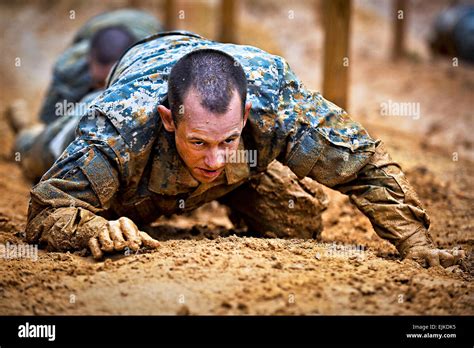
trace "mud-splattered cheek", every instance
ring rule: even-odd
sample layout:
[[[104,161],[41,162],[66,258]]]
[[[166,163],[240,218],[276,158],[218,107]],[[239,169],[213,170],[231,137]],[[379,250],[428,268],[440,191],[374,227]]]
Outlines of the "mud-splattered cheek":
[[[187,167],[191,169],[203,162],[205,156],[205,152],[194,149],[192,144],[190,144],[177,138],[176,141],[176,145],[177,151],[180,157],[186,165]]]

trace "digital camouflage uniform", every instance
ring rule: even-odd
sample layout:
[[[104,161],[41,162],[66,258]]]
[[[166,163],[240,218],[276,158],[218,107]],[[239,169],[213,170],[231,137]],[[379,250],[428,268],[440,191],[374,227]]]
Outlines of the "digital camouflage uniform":
[[[57,103],[70,102],[78,102],[85,96],[93,90],[92,81],[89,71],[87,55],[88,56],[90,41],[94,34],[101,29],[110,26],[115,26],[119,25],[125,27],[138,41],[148,36],[163,30],[158,20],[147,12],[129,9],[122,9],[105,13],[97,16],[89,20],[76,34],[71,45],[58,59],[53,68],[53,78],[40,113],[39,117],[42,122],[48,124],[56,120],[58,116],[56,112],[56,107]]]
[[[99,90],[88,94],[77,103],[74,104],[75,107],[66,114],[55,119],[55,121],[47,125],[39,124],[22,131],[17,137],[15,144],[15,152],[21,154],[21,159],[20,163],[24,175],[33,182],[38,182],[44,173],[50,168],[65,149],[75,138],[75,130],[88,105],[103,91]]]
[[[312,221],[311,211],[293,228],[279,225],[278,218],[268,222],[260,211],[261,198],[270,193],[258,189],[262,180],[272,180],[272,173],[267,170],[275,159],[289,167],[300,179],[308,177],[350,196],[351,200],[370,220],[379,236],[392,242],[404,256],[408,244],[425,244],[428,238],[429,219],[397,164],[391,160],[380,141],[373,138],[343,110],[322,97],[320,93],[306,89],[283,58],[272,55],[254,47],[214,42],[191,33],[170,32],[158,34],[132,47],[117,65],[111,76],[108,87],[94,102],[88,114],[81,119],[75,139],[32,191],[26,231],[28,241],[46,244],[51,249],[63,250],[86,248],[88,239],[98,234],[95,225],[108,222],[103,218],[129,217],[138,224],[149,222],[160,216],[192,210],[209,201],[219,199],[238,211],[254,228],[268,230],[279,236],[301,236],[297,228]],[[240,149],[257,150],[257,166],[251,167],[245,163],[227,163],[223,174],[210,184],[201,184],[193,178],[177,153],[173,134],[165,131],[156,108],[160,104],[167,105],[167,80],[173,64],[186,53],[203,48],[221,50],[233,56],[242,66],[248,79],[248,99],[253,105],[241,138]],[[285,201],[280,207],[283,214],[293,214]],[[308,205],[307,195],[301,198]]]

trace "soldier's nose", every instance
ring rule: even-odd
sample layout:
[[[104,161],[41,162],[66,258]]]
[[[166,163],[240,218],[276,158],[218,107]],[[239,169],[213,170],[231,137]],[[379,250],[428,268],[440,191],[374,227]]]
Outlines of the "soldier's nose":
[[[205,164],[208,170],[217,170],[222,168],[225,164],[225,155],[226,154],[221,151],[210,151],[205,158]]]

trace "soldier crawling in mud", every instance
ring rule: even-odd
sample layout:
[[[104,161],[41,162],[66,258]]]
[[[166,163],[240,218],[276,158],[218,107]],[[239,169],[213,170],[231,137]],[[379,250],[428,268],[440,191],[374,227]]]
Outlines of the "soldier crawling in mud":
[[[229,206],[234,215],[242,219],[253,233],[281,237],[316,238],[321,229],[320,216],[324,206],[309,178],[350,196],[351,201],[369,218],[377,234],[395,245],[402,258],[411,258],[427,266],[440,265],[446,267],[456,263],[464,256],[462,251],[436,249],[428,233],[430,220],[398,165],[387,154],[381,141],[373,138],[343,110],[303,86],[283,58],[269,54],[255,47],[218,43],[188,32],[169,32],[155,35],[135,45],[124,55],[111,74],[106,90],[93,101],[88,113],[82,117],[76,131],[76,136],[52,167],[32,190],[26,230],[27,240],[58,251],[89,249],[97,260],[107,253],[121,252],[127,247],[133,250],[158,247],[158,242],[137,227],[152,222],[160,216],[191,211],[209,201],[216,200]],[[228,159],[235,151],[255,151],[257,165]]]
[[[109,72],[128,47],[150,35],[154,34],[162,29],[160,22],[147,12],[131,9],[121,9],[104,13],[94,17],[84,24],[76,34],[70,46],[60,56],[55,63],[52,80],[39,114],[40,123],[31,125],[31,120],[26,113],[22,114],[14,111],[9,114],[13,130],[19,133],[15,146],[15,151],[21,154],[22,159],[21,164],[26,176],[36,183],[45,172],[49,169],[65,148],[74,138],[74,131],[89,102],[93,100],[103,89]]]

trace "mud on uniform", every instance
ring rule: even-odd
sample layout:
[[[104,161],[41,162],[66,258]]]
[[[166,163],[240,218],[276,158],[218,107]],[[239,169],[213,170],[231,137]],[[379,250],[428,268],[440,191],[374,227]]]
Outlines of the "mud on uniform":
[[[299,183],[300,191],[286,195],[281,191],[266,190],[267,183],[277,182],[272,162],[277,160],[289,167],[299,179],[308,177],[350,196],[351,200],[370,220],[379,236],[392,242],[403,255],[408,244],[424,243],[428,237],[429,219],[397,164],[391,160],[380,141],[373,138],[343,110],[322,97],[320,93],[306,89],[284,60],[254,47],[214,42],[191,33],[172,32],[158,34],[132,47],[117,65],[111,76],[108,88],[95,100],[88,114],[81,119],[75,139],[32,191],[26,231],[28,241],[47,244],[50,249],[66,250],[86,247],[88,239],[96,234],[97,222],[107,223],[105,219],[124,215],[139,223],[151,222],[159,216],[193,210],[204,203],[218,199],[230,205],[254,228],[280,236],[312,236],[307,230],[298,230],[305,225],[311,225],[318,217],[311,214],[324,209],[322,204],[311,204],[307,190]],[[223,174],[211,183],[203,184],[194,179],[178,155],[172,133],[167,133],[156,110],[159,104],[167,104],[167,80],[172,67],[183,55],[200,48],[218,49],[232,55],[243,68],[248,80],[248,99],[253,105],[240,140],[240,150],[256,150],[258,164],[252,168],[248,163],[227,163]],[[294,224],[282,224],[277,215],[271,220],[262,215],[268,207],[278,209],[287,216],[294,214],[288,203],[279,198],[295,198],[300,213]],[[285,185],[295,181],[287,176],[281,182]],[[277,203],[271,197],[280,199]]]

